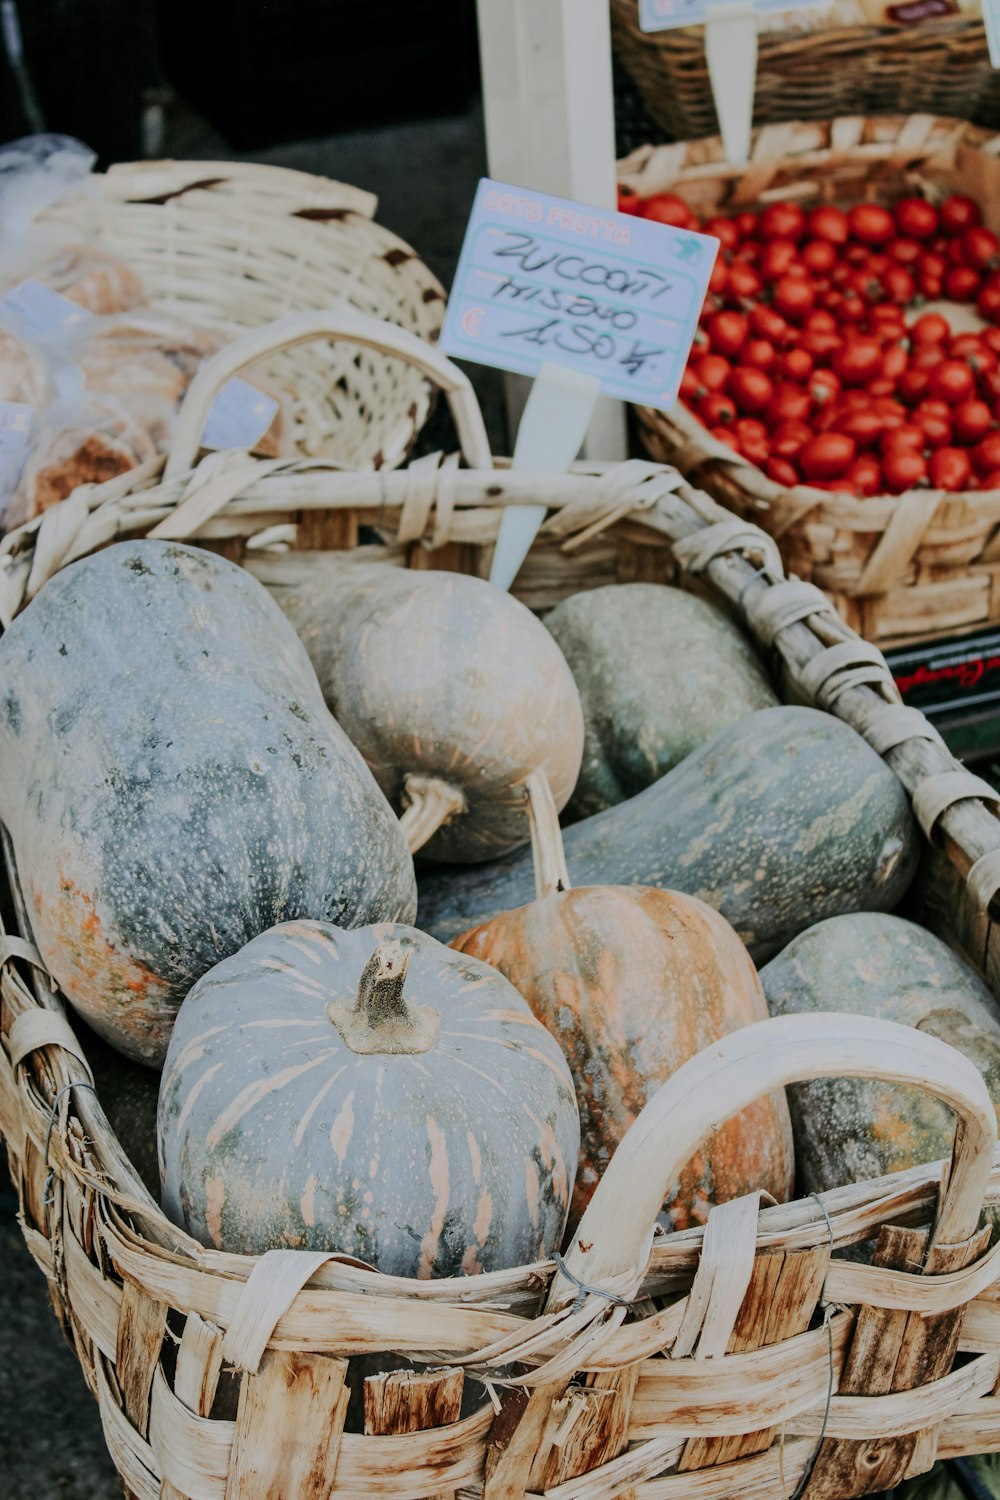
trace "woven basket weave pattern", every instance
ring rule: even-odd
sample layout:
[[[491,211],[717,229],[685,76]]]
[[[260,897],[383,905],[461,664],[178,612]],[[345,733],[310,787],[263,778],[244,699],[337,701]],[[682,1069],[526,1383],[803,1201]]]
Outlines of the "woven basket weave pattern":
[[[844,113],[889,113],[908,110],[957,115],[986,126],[1000,126],[1000,78],[991,67],[981,19],[954,17],[908,27],[870,26],[760,35],[753,123],[762,124],[792,118],[825,121]],[[633,79],[650,115],[672,141],[714,134],[718,126],[705,57],[703,28],[685,28],[646,34],[639,30],[637,0],[611,0],[612,36],[617,59]]]
[[[848,623],[865,638],[885,647],[984,625],[1000,619],[1000,550],[995,539],[1000,519],[1000,492],[952,494],[927,489],[860,500],[802,486],[784,489],[712,437],[680,403],[670,414],[640,407],[638,416],[643,444],[655,460],[675,464],[736,513],[761,526],[778,539],[789,570],[827,591]],[[908,191],[965,191],[982,203],[987,223],[1000,224],[1000,137],[957,120],[917,116],[838,119],[825,125],[796,122],[763,127],[755,133],[749,164],[736,167],[725,162],[719,138],[639,150],[619,164],[621,179],[642,195],[675,187],[701,214],[757,207],[787,195],[805,205],[831,201],[847,206],[867,198],[890,201]]]

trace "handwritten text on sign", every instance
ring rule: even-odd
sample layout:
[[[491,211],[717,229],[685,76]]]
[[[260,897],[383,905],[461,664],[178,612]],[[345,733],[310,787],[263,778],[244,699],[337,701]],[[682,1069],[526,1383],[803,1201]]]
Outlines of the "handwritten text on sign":
[[[639,0],[639,26],[642,31],[649,32],[704,24],[707,20],[726,19],[740,13],[745,14],[751,11],[761,15],[801,9],[829,7],[831,0]]]
[[[536,375],[544,362],[560,364],[597,377],[606,393],[628,401],[669,409],[675,401],[718,248],[715,238],[483,179],[479,185],[447,311],[441,346],[450,355],[528,375]]]

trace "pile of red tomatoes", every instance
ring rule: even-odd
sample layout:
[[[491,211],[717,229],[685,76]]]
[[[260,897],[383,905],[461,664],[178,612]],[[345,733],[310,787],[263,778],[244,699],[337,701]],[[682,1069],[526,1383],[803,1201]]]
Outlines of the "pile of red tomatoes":
[[[761,212],[698,219],[681,197],[665,193],[643,200],[623,194],[620,206],[649,218],[714,235],[721,242],[696,340],[681,385],[681,399],[713,435],[783,486],[799,484],[865,497],[928,486],[949,491],[1000,489],[1000,325],[1000,238],[982,223],[979,206],[968,196],[952,194],[936,205],[916,195],[900,199],[892,209],[866,201],[847,211],[827,204],[807,211],[793,201],[774,202]],[[946,317],[921,305],[940,300],[974,305],[980,325],[978,332],[953,332]]]

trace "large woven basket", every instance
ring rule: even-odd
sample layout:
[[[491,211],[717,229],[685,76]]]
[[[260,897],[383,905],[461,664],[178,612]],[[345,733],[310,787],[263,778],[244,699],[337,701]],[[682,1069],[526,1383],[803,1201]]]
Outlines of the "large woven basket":
[[[22,909],[20,936],[0,937],[0,1124],[22,1204],[22,1228],[99,1406],[109,1447],[130,1495],[146,1500],[353,1496],[574,1500],[763,1500],[805,1492],[834,1499],[881,1490],[943,1456],[1000,1447],[1000,1252],[979,1227],[982,1204],[1000,1201],[995,1113],[976,1070],[944,1045],[911,1030],[848,1016],[782,1018],[741,1030],[687,1064],[653,1100],[615,1157],[565,1258],[457,1281],[406,1282],[321,1254],[277,1250],[257,1259],[203,1249],[165,1220],[110,1130],[83,1051],[31,941]],[[957,765],[921,713],[902,707],[881,655],[852,634],[817,589],[785,579],[774,543],[760,530],[734,520],[670,469],[638,461],[547,476],[435,457],[396,474],[343,474],[320,462],[261,462],[223,454],[165,482],[120,480],[78,493],[0,543],[6,619],[62,565],[120,536],[185,537],[236,556],[272,582],[293,579],[313,565],[314,516],[335,516],[345,546],[363,523],[385,538],[363,554],[393,563],[484,571],[505,506],[543,500],[550,512],[518,587],[539,608],[576,589],[627,577],[689,579],[742,619],[793,699],[815,703],[854,725],[897,771],[949,871],[920,897],[945,926],[988,921],[1000,877],[1000,826],[978,797],[989,790]],[[720,1116],[790,1080],[854,1072],[917,1083],[951,1103],[959,1119],[953,1160],[778,1207],[762,1207],[759,1193],[713,1210],[706,1228],[650,1239],[662,1186]],[[441,360],[460,430],[476,444],[479,427],[467,381]],[[873,1266],[835,1254],[879,1235]],[[385,347],[405,352],[398,332],[384,331]]]
[[[981,18],[956,16],[909,26],[822,26],[809,30],[766,31],[759,36],[754,121],[758,125],[795,118],[826,121],[840,114],[890,113],[908,109],[961,116],[986,126],[1000,126],[1000,76],[992,70]],[[672,141],[714,134],[718,126],[705,55],[703,26],[643,33],[638,26],[638,0],[611,0],[612,43],[619,62],[634,81],[650,116]]]
[[[804,485],[785,489],[713,438],[680,403],[670,413],[638,408],[641,437],[651,457],[676,465],[735,513],[752,520],[778,539],[788,570],[828,592],[847,622],[865,638],[885,647],[977,627],[1000,619],[1000,492],[947,493],[930,489],[863,499],[829,493]],[[960,121],[913,115],[879,119],[841,118],[823,126],[799,122],[763,127],[754,134],[750,163],[739,167],[725,162],[719,137],[658,148],[643,147],[620,163],[620,179],[641,194],[676,189],[700,213],[750,208],[787,196],[807,205],[829,201],[847,206],[864,199],[893,200],[910,190],[963,191],[977,198],[991,227],[1000,228],[1000,138]],[[969,310],[954,308],[955,318]]]
[[[338,305],[393,323],[433,343],[440,336],[446,294],[437,279],[407,244],[372,219],[377,200],[367,192],[311,174],[253,163],[164,162],[117,165],[86,180],[79,190],[39,216],[38,225],[118,254],[138,273],[154,308],[227,340],[287,313]],[[433,388],[418,369],[375,350],[351,349],[335,358],[330,347],[313,346],[280,353],[256,369],[282,395],[291,426],[285,451],[301,457],[323,455],[351,468],[393,467],[404,460],[427,416]]]

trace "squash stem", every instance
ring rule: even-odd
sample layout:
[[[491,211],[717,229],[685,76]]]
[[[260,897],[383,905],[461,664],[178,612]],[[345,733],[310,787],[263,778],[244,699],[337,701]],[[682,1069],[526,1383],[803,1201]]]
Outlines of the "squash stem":
[[[541,772],[531,772],[523,785],[530,827],[537,899],[571,889],[557,810],[547,777]]]
[[[406,807],[400,818],[400,824],[411,853],[415,853],[427,843],[435,833],[455,816],[467,811],[467,802],[461,790],[439,778],[410,773],[405,778],[403,796]]]
[[[409,1011],[403,996],[403,990],[410,959],[398,941],[389,940],[379,943],[361,974],[356,1007],[359,1014],[363,1014],[372,1029],[409,1019]]]
[[[424,1005],[408,1005],[402,994],[411,956],[397,939],[388,939],[379,943],[362,971],[355,1005],[339,1000],[330,1001],[325,1010],[347,1046],[358,1055],[414,1054],[427,1052],[434,1045],[440,1026],[441,1014]]]

